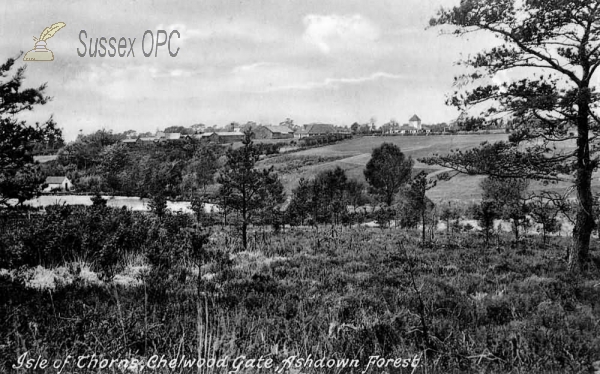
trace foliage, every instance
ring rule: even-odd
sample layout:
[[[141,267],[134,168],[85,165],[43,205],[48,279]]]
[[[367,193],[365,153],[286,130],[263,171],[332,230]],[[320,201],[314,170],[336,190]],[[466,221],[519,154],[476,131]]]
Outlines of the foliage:
[[[491,207],[496,210],[496,215],[501,218],[511,221],[512,229],[515,236],[515,240],[518,241],[520,232],[528,227],[529,221],[527,215],[529,212],[529,207],[525,194],[529,184],[529,180],[513,178],[507,179],[492,178],[488,177],[482,181],[480,185],[482,189],[482,200],[494,203]]]
[[[394,197],[404,185],[408,183],[411,177],[412,168],[414,163],[410,157],[406,158],[398,146],[390,143],[383,143],[382,145],[374,149],[371,158],[367,164],[364,173],[366,179],[369,184],[371,192],[380,197],[381,201],[390,206],[394,202]]]
[[[570,253],[569,263],[572,271],[580,271],[588,261],[590,236],[595,224],[592,212],[593,199],[591,189],[592,174],[598,165],[597,150],[599,123],[595,110],[600,97],[594,86],[596,69],[600,66],[600,1],[566,1],[559,0],[519,2],[499,0],[485,1],[462,1],[460,5],[449,9],[441,9],[436,17],[431,20],[430,25],[449,25],[454,27],[453,34],[460,35],[480,31],[494,34],[503,44],[469,56],[463,63],[472,70],[455,79],[458,89],[447,102],[463,111],[478,108],[482,109],[481,115],[489,119],[503,115],[514,118],[513,131],[508,143],[484,144],[478,149],[430,158],[423,161],[449,167],[461,172],[486,174],[498,177],[526,178],[550,181],[568,180],[576,187],[578,203],[577,221],[573,233],[573,249]],[[519,75],[524,71],[530,71],[526,78],[498,83],[493,77]],[[557,145],[575,141],[575,148],[565,148]]]
[[[100,190],[114,194],[144,197],[161,194],[173,199],[180,198],[190,199],[201,190],[205,192],[213,184],[216,171],[222,164],[221,158],[225,152],[224,147],[218,144],[202,143],[193,139],[185,142],[165,142],[148,147],[138,146],[132,147],[120,142],[124,134],[114,134],[102,130],[95,134],[79,137],[77,141],[69,144],[62,149],[57,162],[44,164],[45,173],[55,175],[68,175],[80,191],[89,192]]]
[[[410,232],[401,236],[406,254],[398,253],[398,232],[360,228],[344,230],[333,238],[328,230],[294,229],[283,235],[273,235],[253,252],[227,253],[227,232],[211,234],[207,244],[202,231],[194,227],[194,218],[174,215],[159,223],[150,216],[133,214],[153,241],[160,240],[165,249],[152,263],[145,259],[149,274],[124,287],[113,282],[90,285],[81,274],[70,283],[48,291],[29,288],[23,282],[0,274],[0,315],[6,316],[0,332],[5,339],[0,354],[0,369],[9,373],[18,355],[27,351],[33,357],[59,357],[88,355],[92,352],[119,352],[120,357],[146,358],[172,352],[192,358],[202,349],[204,357],[271,357],[278,366],[293,353],[299,357],[345,357],[359,359],[360,367],[346,372],[363,372],[370,356],[420,358],[416,373],[550,373],[555,372],[586,373],[599,358],[596,347],[600,342],[599,313],[595,273],[589,272],[577,277],[570,276],[559,252],[564,240],[543,251],[531,246],[527,250],[501,253],[483,247],[477,235],[461,234],[463,246],[451,251],[437,245],[422,250],[419,236]],[[189,260],[192,236],[198,241],[202,267]],[[206,298],[209,310],[200,319],[197,310]],[[132,244],[129,248],[149,254],[150,248]],[[167,367],[155,370],[159,374],[171,372]],[[99,371],[83,367],[81,374]],[[197,334],[199,321],[204,330]],[[153,272],[161,268],[171,271]]]
[[[247,249],[247,229],[259,213],[267,210],[272,211],[285,201],[285,196],[281,182],[277,174],[273,172],[273,168],[258,170],[255,166],[259,158],[259,153],[252,141],[253,134],[250,129],[244,133],[243,147],[236,149],[230,149],[227,153],[227,161],[216,181],[221,184],[219,195],[223,197],[223,205],[237,213],[241,221],[242,247]]]
[[[541,231],[543,244],[546,244],[548,234],[560,231],[562,225],[559,219],[559,214],[564,213],[568,208],[567,202],[565,201],[564,197],[558,194],[547,191],[533,197],[528,203],[528,212],[529,214],[535,222],[541,225],[539,231]]]
[[[162,218],[167,212],[167,200],[165,195],[159,193],[152,196],[148,202],[148,207],[151,212],[155,214],[158,218]]]
[[[298,141],[298,145],[301,147],[310,147],[322,145],[331,144],[347,139],[349,137],[345,134],[331,133],[330,134],[305,137]]]
[[[94,196],[93,195],[90,199],[92,202],[92,206],[97,207],[106,207],[107,205],[108,200],[103,198],[99,192],[97,191]]]
[[[461,212],[460,208],[456,206],[456,204],[453,205],[449,200],[448,203],[443,205],[440,215],[440,220],[444,221],[446,225],[446,231],[449,235],[452,228],[461,216]]]
[[[427,172],[421,171],[413,178],[405,194],[405,198],[406,198],[411,211],[418,212],[422,227],[422,244],[425,244],[426,227],[428,215],[428,212],[432,211],[434,204],[426,195],[427,191],[435,187],[437,183],[436,180],[430,179],[427,178]]]
[[[10,207],[8,199],[17,199],[19,205],[25,201],[39,195],[40,187],[44,180],[44,176],[40,173],[39,168],[34,162],[33,151],[36,144],[56,141],[60,141],[62,135],[52,117],[42,124],[38,123],[31,125],[19,119],[18,116],[48,102],[51,97],[45,96],[46,84],[36,88],[23,89],[22,87],[25,76],[25,66],[19,67],[14,75],[8,78],[9,74],[15,63],[15,58],[9,58],[4,64],[0,65],[0,207]]]
[[[473,206],[473,211],[472,213],[474,217],[478,222],[484,233],[485,237],[485,242],[486,248],[489,244],[490,236],[494,229],[494,221],[499,218],[497,203],[495,201],[488,199],[484,199],[478,204]]]
[[[362,184],[354,180],[349,180],[344,171],[339,166],[334,169],[321,171],[313,180],[301,179],[298,186],[293,191],[291,201],[286,211],[289,223],[302,225],[309,217],[312,224],[327,223],[334,225],[345,223],[351,223],[351,216],[348,210],[349,206],[359,207],[365,200]]]

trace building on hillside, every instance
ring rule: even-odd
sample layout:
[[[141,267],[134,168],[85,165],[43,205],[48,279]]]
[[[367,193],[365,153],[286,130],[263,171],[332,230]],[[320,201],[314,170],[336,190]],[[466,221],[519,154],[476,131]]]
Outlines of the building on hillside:
[[[187,135],[186,138],[191,139],[201,140],[201,141],[217,143],[219,142],[219,137],[217,133],[215,132],[206,132],[208,133],[195,134],[191,135]]]
[[[409,125],[417,129],[417,130],[421,130],[422,129],[422,125],[421,120],[415,113],[409,120]]]
[[[135,138],[129,138],[121,140],[121,142],[129,146],[133,146],[138,144],[139,139]]]
[[[419,131],[415,127],[407,124],[403,124],[399,129],[399,133],[404,135],[409,134],[415,134]]]
[[[138,139],[138,143],[137,144],[141,146],[147,146],[154,145],[157,139],[158,138],[152,137],[142,137]]]
[[[174,142],[181,141],[182,139],[182,134],[180,133],[162,133],[162,137],[155,139],[159,142]]]
[[[42,186],[46,186],[42,189],[43,192],[64,191],[70,191],[73,189],[73,185],[71,181],[65,176],[48,176]]]
[[[261,126],[257,127],[254,131],[257,139],[285,139],[294,137],[294,133],[288,126]]]
[[[219,137],[218,138],[219,143],[226,143],[241,142],[244,138],[244,133],[240,132],[219,132],[215,134]]]
[[[303,129],[295,132],[294,135],[295,138],[301,138],[313,136],[317,136],[331,134],[337,132],[334,126],[330,124],[312,123],[314,124],[305,124]]]
[[[421,129],[420,132],[428,134],[431,132],[434,127],[433,125],[421,125]]]

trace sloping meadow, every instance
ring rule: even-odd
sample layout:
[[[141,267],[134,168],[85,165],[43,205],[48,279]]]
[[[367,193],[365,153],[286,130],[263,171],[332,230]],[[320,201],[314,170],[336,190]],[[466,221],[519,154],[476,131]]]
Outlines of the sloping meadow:
[[[293,228],[277,234],[258,227],[251,233],[249,249],[241,252],[234,232],[227,228],[204,229],[181,217],[176,219],[178,228],[165,217],[161,223],[147,217],[141,226],[134,216],[126,216],[139,235],[126,244],[136,248],[115,254],[123,263],[109,276],[103,273],[103,257],[88,252],[83,266],[74,266],[70,255],[64,254],[65,263],[43,264],[47,272],[58,268],[67,280],[50,288],[29,283],[21,270],[0,272],[1,327],[0,364],[3,372],[11,372],[19,356],[53,359],[96,355],[99,359],[135,359],[146,365],[155,354],[170,359],[193,358],[228,359],[227,368],[202,366],[201,372],[245,372],[336,373],[377,373],[461,373],[468,372],[587,373],[600,358],[600,283],[595,272],[574,278],[567,275],[561,238],[543,251],[527,241],[514,249],[485,248],[480,238],[470,234],[442,239],[422,249],[416,232],[359,228]],[[234,367],[234,359],[244,356],[248,359],[272,359],[274,368]],[[356,360],[326,369],[297,360],[301,359]],[[101,370],[84,359],[80,373],[137,372],[133,369]],[[174,369],[163,367],[146,370],[152,372],[198,372],[197,368],[179,366]],[[144,235],[154,235],[153,243],[161,243],[163,251],[144,243]],[[201,245],[193,245],[193,229],[205,234]],[[127,273],[136,281],[125,283],[114,280]],[[151,227],[152,234],[141,234],[144,226]],[[295,356],[298,367],[291,366],[290,358]],[[55,239],[77,241],[67,236]]]

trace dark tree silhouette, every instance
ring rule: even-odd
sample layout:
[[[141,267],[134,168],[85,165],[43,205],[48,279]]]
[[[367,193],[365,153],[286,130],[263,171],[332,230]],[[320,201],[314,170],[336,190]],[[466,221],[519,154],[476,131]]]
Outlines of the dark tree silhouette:
[[[11,58],[0,66],[0,206],[9,207],[8,199],[16,199],[20,205],[26,200],[38,196],[44,179],[34,161],[32,152],[36,143],[41,143],[55,141],[62,138],[61,132],[57,127],[52,117],[42,124],[29,125],[24,121],[17,119],[20,113],[33,110],[36,106],[46,104],[51,98],[45,95],[46,84],[36,88],[21,89],[25,75],[25,66],[18,67],[15,74],[9,77],[10,70],[15,66],[15,59]]]
[[[285,198],[282,184],[277,175],[272,168],[260,170],[255,167],[260,155],[252,141],[253,135],[252,130],[246,130],[244,134],[243,147],[236,149],[230,149],[227,154],[227,162],[217,179],[221,186],[219,193],[226,208],[238,213],[241,220],[242,242],[243,248],[247,249],[247,226],[252,223],[257,213],[263,212],[267,209],[272,209],[284,202]]]
[[[527,215],[528,211],[527,197],[525,194],[529,185],[529,181],[525,179],[507,178],[497,178],[489,177],[482,180],[480,186],[482,189],[482,197],[483,201],[491,202],[498,218],[502,218],[511,222],[513,232],[515,236],[515,241],[519,242],[520,229],[525,226],[528,221]]]
[[[594,75],[600,64],[600,0],[538,0],[525,2],[500,0],[462,0],[459,6],[449,9],[441,9],[430,25],[449,25],[454,27],[454,33],[459,36],[478,31],[489,32],[504,43],[471,56],[462,63],[472,69],[467,74],[454,78],[459,89],[448,101],[462,111],[485,105],[482,116],[489,119],[500,114],[510,115],[514,118],[513,133],[507,142],[488,144],[467,152],[456,152],[448,156],[429,158],[429,162],[449,167],[461,172],[484,174],[499,177],[530,178],[549,181],[570,180],[577,190],[578,206],[576,222],[573,233],[573,245],[569,254],[569,269],[574,272],[580,271],[588,261],[590,237],[595,225],[592,212],[593,200],[591,188],[592,173],[598,167],[598,136],[600,132],[600,123],[595,109],[600,98],[594,87]],[[490,79],[500,72],[511,72],[518,76],[524,72],[530,72],[526,78],[500,84],[493,83]],[[575,147],[553,147],[559,142],[571,142]]]
[[[436,186],[436,181],[427,178],[427,173],[421,170],[413,179],[406,193],[406,195],[410,209],[418,213],[422,224],[422,245],[425,246],[427,215],[427,211],[433,208],[433,203],[426,195],[427,191]]]
[[[370,190],[389,206],[393,203],[395,195],[399,192],[402,187],[410,181],[413,163],[412,159],[404,155],[398,146],[390,143],[384,143],[379,147],[374,149],[371,158],[367,164],[364,173],[366,179],[370,186]]]

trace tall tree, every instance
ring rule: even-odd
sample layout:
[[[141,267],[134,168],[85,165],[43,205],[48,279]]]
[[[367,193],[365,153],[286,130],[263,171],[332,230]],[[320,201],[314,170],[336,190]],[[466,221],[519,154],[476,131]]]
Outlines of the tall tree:
[[[525,194],[529,185],[529,181],[525,179],[511,178],[501,178],[487,177],[479,184],[482,189],[482,200],[492,202],[497,215],[502,218],[511,222],[513,232],[515,236],[515,241],[518,242],[521,228],[525,228],[528,221],[527,215],[528,211],[527,197]]]
[[[122,184],[123,180],[127,179],[128,175],[122,175],[123,172],[130,163],[129,150],[125,144],[121,143],[116,143],[106,147],[99,153],[99,171],[108,187],[114,192],[120,192],[122,188]]]
[[[462,110],[488,103],[481,115],[487,118],[501,114],[510,114],[517,119],[513,125],[513,133],[508,142],[485,144],[474,150],[433,158],[428,161],[463,172],[485,174],[500,177],[513,177],[555,181],[564,179],[572,181],[577,192],[578,210],[573,235],[573,244],[569,254],[569,269],[578,272],[589,259],[590,236],[595,225],[592,209],[593,201],[591,189],[592,172],[598,167],[598,137],[600,126],[595,108],[600,98],[594,87],[594,75],[600,64],[600,0],[462,0],[459,6],[449,9],[443,9],[431,20],[430,25],[451,25],[458,36],[477,31],[488,32],[498,37],[502,44],[482,51],[463,61],[472,71],[455,79],[459,89],[448,101]],[[498,77],[498,73],[520,77],[527,73],[525,78],[499,84],[488,78]],[[575,147],[553,147],[558,142],[571,142]]]
[[[398,146],[390,143],[383,143],[380,147],[373,149],[371,158],[367,164],[364,173],[366,179],[370,186],[370,190],[389,206],[393,203],[395,195],[400,191],[401,187],[410,181],[413,163],[412,159],[404,155]]]
[[[271,209],[284,202],[285,196],[281,182],[273,167],[261,170],[255,167],[260,155],[252,140],[254,133],[250,130],[244,131],[243,147],[236,149],[230,149],[227,154],[227,161],[224,169],[217,178],[217,182],[221,184],[219,192],[226,207],[238,213],[241,220],[242,242],[243,248],[247,249],[247,229],[256,217],[257,213],[263,212],[267,207]]]
[[[425,246],[427,215],[428,211],[432,210],[434,206],[433,202],[426,196],[426,192],[436,186],[436,181],[427,178],[427,172],[421,171],[413,178],[407,191],[406,195],[410,209],[418,213],[422,224],[422,245]]]
[[[36,88],[21,89],[25,75],[25,65],[17,68],[16,73],[9,78],[10,71],[15,64],[15,58],[10,58],[4,64],[0,65],[0,206],[9,206],[8,200],[15,198],[20,203],[37,195],[44,180],[35,164],[32,153],[35,143],[52,141],[62,137],[61,132],[57,127],[52,117],[42,124],[30,125],[18,118],[20,113],[30,111],[36,106],[46,104],[51,98],[45,95],[46,84]]]

